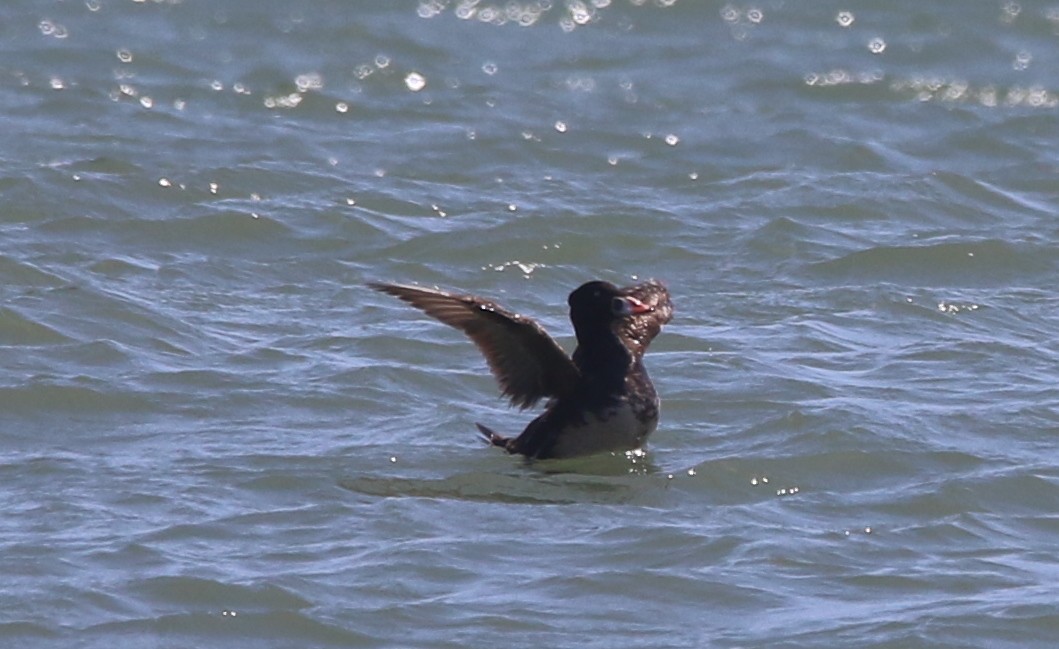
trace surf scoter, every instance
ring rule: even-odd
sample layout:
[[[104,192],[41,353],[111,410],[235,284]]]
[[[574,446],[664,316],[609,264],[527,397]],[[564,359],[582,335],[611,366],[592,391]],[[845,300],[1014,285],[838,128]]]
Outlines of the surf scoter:
[[[468,335],[484,355],[502,390],[514,406],[525,409],[548,397],[547,408],[516,437],[505,437],[478,423],[477,428],[489,443],[530,458],[562,458],[639,449],[657,426],[660,402],[641,360],[649,344],[671,318],[673,309],[668,290],[659,282],[652,280],[622,289],[602,280],[585,283],[570,294],[568,302],[578,345],[570,358],[537,322],[480,297],[398,284],[369,283],[370,288],[393,295]]]

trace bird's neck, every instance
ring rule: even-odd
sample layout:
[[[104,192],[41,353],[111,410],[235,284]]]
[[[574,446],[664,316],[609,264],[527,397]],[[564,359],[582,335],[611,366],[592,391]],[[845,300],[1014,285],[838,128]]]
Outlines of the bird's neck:
[[[593,375],[599,378],[610,377],[623,378],[628,369],[636,360],[616,334],[608,328],[600,328],[577,333],[578,345],[573,356],[573,360],[583,374]]]

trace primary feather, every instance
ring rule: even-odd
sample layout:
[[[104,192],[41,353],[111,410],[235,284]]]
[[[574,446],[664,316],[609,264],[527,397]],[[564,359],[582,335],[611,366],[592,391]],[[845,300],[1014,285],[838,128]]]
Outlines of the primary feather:
[[[372,282],[367,284],[372,288],[399,298],[444,323],[463,331],[481,350],[504,395],[510,398],[512,404],[524,409],[534,405],[542,398],[560,397],[569,393],[577,386],[579,371],[564,350],[534,320],[506,310],[495,303],[475,296],[454,294],[439,290],[405,285]]]

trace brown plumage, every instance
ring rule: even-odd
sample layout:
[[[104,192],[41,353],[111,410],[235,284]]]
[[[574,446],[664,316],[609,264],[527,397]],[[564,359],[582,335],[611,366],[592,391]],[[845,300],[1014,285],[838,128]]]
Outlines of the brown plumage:
[[[481,350],[504,395],[510,398],[512,405],[525,409],[534,405],[542,398],[558,397],[571,392],[578,382],[580,373],[563,349],[533,320],[508,311],[493,302],[471,295],[460,295],[412,286],[372,282],[369,287],[398,297],[444,323],[464,331]]]
[[[659,400],[642,362],[643,355],[653,338],[672,317],[673,309],[668,290],[654,280],[621,289],[605,281],[587,282],[571,293],[567,302],[579,345],[571,357],[534,321],[480,297],[398,284],[370,283],[369,287],[394,296],[467,334],[484,355],[503,392],[517,407],[526,408],[548,397],[547,408],[516,437],[505,437],[478,423],[479,430],[491,444],[531,458],[559,458],[640,448],[658,423]]]

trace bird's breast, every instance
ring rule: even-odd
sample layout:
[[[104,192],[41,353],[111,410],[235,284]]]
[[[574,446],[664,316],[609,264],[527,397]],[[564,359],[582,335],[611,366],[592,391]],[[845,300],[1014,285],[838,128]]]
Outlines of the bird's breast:
[[[650,403],[634,404],[625,398],[596,410],[585,412],[573,421],[566,423],[560,430],[550,455],[554,457],[570,457],[610,451],[628,451],[642,447],[647,437],[656,429],[658,418],[658,401],[652,399]]]

